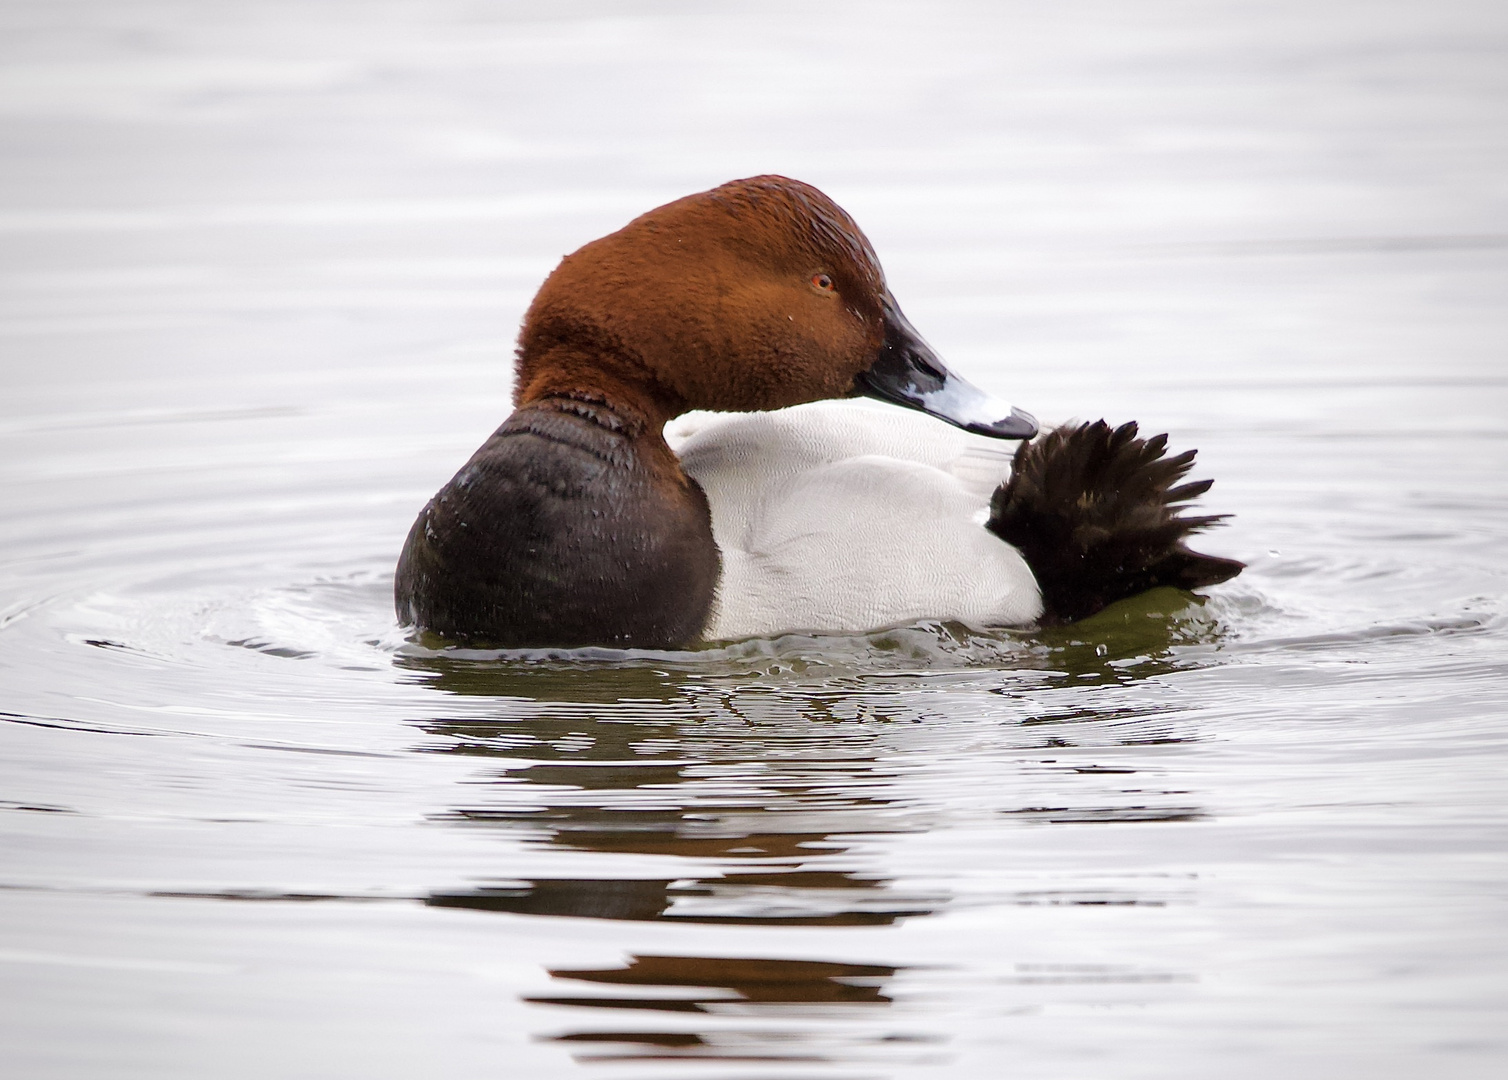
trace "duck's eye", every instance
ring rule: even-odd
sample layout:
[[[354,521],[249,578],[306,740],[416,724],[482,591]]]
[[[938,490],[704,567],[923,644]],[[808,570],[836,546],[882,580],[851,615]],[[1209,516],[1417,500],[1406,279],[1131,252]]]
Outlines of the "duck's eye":
[[[812,276],[810,280],[813,287],[819,291],[824,292],[831,292],[835,291],[835,286],[833,280],[829,275],[822,273],[817,273]]]

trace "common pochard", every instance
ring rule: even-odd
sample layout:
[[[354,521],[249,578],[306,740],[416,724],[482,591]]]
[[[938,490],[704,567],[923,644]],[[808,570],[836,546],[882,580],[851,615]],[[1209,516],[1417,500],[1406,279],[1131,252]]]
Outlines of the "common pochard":
[[[602,645],[659,648],[793,631],[865,631],[932,617],[998,627],[1073,620],[1155,585],[1198,588],[1235,576],[1243,564],[1188,551],[1182,539],[1218,518],[1179,516],[1179,505],[1207,490],[1209,482],[1180,484],[1195,454],[1164,456],[1165,437],[1139,438],[1134,423],[1113,429],[1102,422],[1057,429],[1029,443],[1038,426],[1031,416],[979,390],[948,370],[901,313],[868,240],[845,212],[814,187],[777,175],[732,182],[660,207],[566,257],[544,283],[525,316],[518,347],[513,413],[421,511],[404,545],[394,584],[399,620],[452,642],[507,647]],[[830,400],[860,396],[888,403],[885,407]],[[747,415],[683,417],[694,410]]]

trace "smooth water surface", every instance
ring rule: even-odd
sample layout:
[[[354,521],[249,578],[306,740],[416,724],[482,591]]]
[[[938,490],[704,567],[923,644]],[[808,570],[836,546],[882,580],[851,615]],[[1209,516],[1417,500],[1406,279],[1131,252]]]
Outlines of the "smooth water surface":
[[[0,4],[0,1029],[0,1072],[14,1077],[589,1077],[658,1080],[968,1077],[1499,1077],[1508,1066],[1508,112],[1508,19],[1491,3],[634,4],[7,2]],[[767,170],[825,188],[866,227],[911,318],[953,366],[1045,419],[1133,419],[1199,451],[1208,509],[1236,515],[1202,545],[1251,567],[1205,600],[1153,593],[1067,630],[1033,633],[926,624],[852,638],[791,636],[674,654],[445,653],[405,641],[390,614],[391,567],[413,514],[508,412],[510,340],[533,289],[563,253],[669,198]]]

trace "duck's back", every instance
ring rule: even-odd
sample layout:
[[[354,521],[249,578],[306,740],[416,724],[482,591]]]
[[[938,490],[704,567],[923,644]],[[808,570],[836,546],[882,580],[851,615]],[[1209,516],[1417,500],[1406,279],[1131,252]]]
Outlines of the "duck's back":
[[[1042,610],[1035,578],[1018,552],[983,528],[990,493],[1008,476],[1010,458],[1000,445],[899,410],[846,402],[822,402],[774,412],[685,420],[666,430],[687,471],[705,490],[724,567],[708,638],[727,639],[798,630],[855,632],[928,618],[955,619],[975,625],[1014,625],[1032,621]]]

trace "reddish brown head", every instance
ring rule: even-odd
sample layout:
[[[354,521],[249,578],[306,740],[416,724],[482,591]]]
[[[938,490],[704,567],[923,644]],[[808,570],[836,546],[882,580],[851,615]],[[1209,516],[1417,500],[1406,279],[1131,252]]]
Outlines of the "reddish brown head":
[[[949,374],[896,308],[871,245],[849,215],[817,189],[786,177],[762,176],[733,182],[659,207],[566,257],[540,288],[521,330],[515,404],[561,393],[603,393],[659,422],[687,409],[764,410],[863,392],[963,422],[933,407],[948,380],[948,401],[971,389]],[[986,433],[1019,437],[1019,432],[989,429]]]

